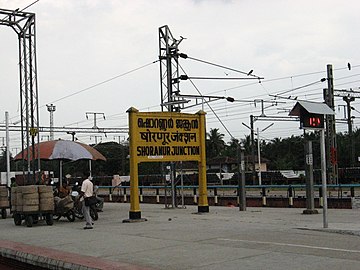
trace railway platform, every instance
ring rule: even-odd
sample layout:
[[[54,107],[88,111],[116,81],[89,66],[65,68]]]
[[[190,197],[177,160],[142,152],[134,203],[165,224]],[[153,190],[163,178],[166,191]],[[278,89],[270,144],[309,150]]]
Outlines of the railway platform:
[[[66,219],[61,219],[50,226],[40,222],[29,229],[26,225],[15,226],[13,219],[9,218],[0,220],[0,253],[2,257],[14,259],[40,267],[52,269],[203,269],[360,269],[360,209],[328,209],[328,228],[323,228],[322,213],[314,215],[302,215],[302,209],[292,208],[247,207],[247,211],[239,211],[239,207],[210,207],[209,213],[197,213],[197,206],[187,206],[183,209],[170,209],[158,204],[141,204],[141,214],[148,221],[129,223],[122,223],[129,215],[129,203],[105,203],[104,211],[100,213],[93,230],[84,230],[84,221],[70,222]]]

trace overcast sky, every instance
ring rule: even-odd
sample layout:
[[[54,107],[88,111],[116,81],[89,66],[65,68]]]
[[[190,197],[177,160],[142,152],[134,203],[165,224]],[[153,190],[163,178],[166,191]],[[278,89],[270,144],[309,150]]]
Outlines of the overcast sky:
[[[326,64],[333,64],[336,89],[357,89],[360,85],[360,37],[358,33],[360,2],[355,0],[343,1],[321,1],[240,0],[236,1],[224,0],[177,0],[167,1],[151,0],[41,0],[25,11],[36,13],[36,30],[40,116],[40,126],[49,126],[49,115],[45,105],[51,103],[57,106],[54,115],[54,126],[93,127],[93,120],[85,117],[85,112],[100,112],[106,114],[106,120],[98,120],[98,127],[127,127],[127,109],[132,106],[142,111],[160,111],[160,80],[159,63],[152,64],[159,56],[158,28],[167,24],[175,38],[185,37],[179,47],[180,51],[196,58],[246,72],[253,70],[253,74],[266,78],[260,82],[245,80],[197,80],[180,82],[181,94],[199,94],[194,86],[204,95],[231,96],[238,100],[273,99],[270,95],[288,92],[282,96],[317,101],[322,101],[322,89],[328,87],[326,82],[320,83],[320,79],[326,77]],[[9,112],[12,122],[18,121],[20,103],[18,61],[18,41],[15,32],[10,27],[0,26],[0,122],[4,119],[5,110]],[[249,115],[261,115],[260,104],[218,101],[210,103],[212,109],[206,106],[208,128],[219,128],[228,141],[230,137],[243,138],[250,132],[241,122],[249,124]],[[189,76],[240,77],[237,73],[187,59],[180,59],[180,64]],[[302,133],[297,122],[276,123],[262,134],[263,138],[285,137]],[[277,99],[282,102],[265,110],[266,115],[287,116],[282,109],[290,109],[295,105],[295,100]],[[0,0],[0,9],[23,9],[35,0]],[[343,100],[336,98],[337,118],[344,118]],[[78,139],[87,143],[95,143],[89,135],[77,134]],[[12,147],[20,147],[20,137],[16,134],[12,134]],[[360,104],[357,100],[351,104],[355,107],[354,115],[359,117]],[[264,128],[272,122],[257,121],[255,127]],[[71,139],[69,134],[55,134],[55,138]],[[347,131],[346,124],[337,124],[337,131]],[[183,112],[194,113],[202,107],[194,107]],[[95,87],[91,87],[117,76],[119,77]],[[319,83],[297,90],[295,89],[315,82]],[[109,136],[102,141],[114,140],[113,136]],[[352,69],[348,70],[347,63],[351,63]],[[138,68],[135,72],[126,73]]]

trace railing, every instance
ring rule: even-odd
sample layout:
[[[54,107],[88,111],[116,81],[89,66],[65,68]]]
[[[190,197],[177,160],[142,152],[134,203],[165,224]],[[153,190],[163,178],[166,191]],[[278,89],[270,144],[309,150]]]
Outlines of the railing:
[[[298,198],[306,198],[306,185],[249,185],[245,187],[247,198],[261,198],[266,205],[266,198],[289,198],[293,199]],[[340,199],[353,197],[360,196],[360,184],[340,184],[336,185],[327,185],[328,198],[336,198]],[[216,205],[219,198],[238,197],[240,188],[236,185],[215,185],[213,186],[208,186],[208,197],[213,197]],[[103,196],[109,196],[109,201],[113,201],[112,196],[121,197],[121,202],[126,202],[129,200],[130,192],[130,186],[99,186],[99,194]],[[159,203],[161,196],[170,196],[171,185],[165,186],[160,185],[158,186],[139,186],[140,202],[142,202],[144,197],[149,196],[156,196],[156,202]],[[198,186],[176,186],[176,195],[184,194],[184,196],[193,198],[193,202],[197,203]],[[322,189],[321,185],[314,185],[314,194],[315,198],[322,198]]]

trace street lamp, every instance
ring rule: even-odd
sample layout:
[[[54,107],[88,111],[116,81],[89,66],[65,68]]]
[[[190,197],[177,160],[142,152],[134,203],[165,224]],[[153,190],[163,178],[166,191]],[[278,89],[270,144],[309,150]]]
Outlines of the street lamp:
[[[50,134],[49,138],[50,140],[54,140],[54,130],[53,132],[54,124],[54,117],[53,115],[56,109],[56,106],[52,104],[46,105],[47,107],[47,109],[50,114]]]
[[[259,185],[262,185],[261,167],[261,162],[260,145],[260,133],[263,132],[275,124],[273,123],[271,123],[271,124],[264,128],[260,131],[258,127],[256,131],[257,137],[257,141],[258,159],[258,173]],[[249,129],[254,132],[254,130],[249,127],[249,126],[244,123],[242,123],[243,125]]]

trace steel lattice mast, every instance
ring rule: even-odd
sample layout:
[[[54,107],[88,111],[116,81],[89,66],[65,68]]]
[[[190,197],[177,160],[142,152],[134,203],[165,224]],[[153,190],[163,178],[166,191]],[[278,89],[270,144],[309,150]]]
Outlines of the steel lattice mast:
[[[180,92],[179,87],[179,81],[178,46],[183,39],[182,37],[178,40],[174,38],[168,26],[166,25],[159,28],[159,49],[160,71],[160,77],[161,85],[160,83],[161,93],[161,105],[162,111],[180,111],[181,107],[179,106],[182,104],[179,98],[175,97],[175,94]]]
[[[22,150],[26,149],[31,145],[35,145],[35,137],[37,137],[37,143],[39,143],[39,136],[37,136],[39,128],[38,94],[37,72],[36,53],[36,35],[35,14],[16,10],[10,10],[0,9],[0,25],[10,26],[18,35],[19,47],[19,61],[20,83],[21,120]],[[39,157],[38,153],[35,153],[35,147],[33,147],[33,153],[28,152],[27,161],[27,183],[35,183],[35,177],[36,169],[35,162],[33,162],[31,167],[30,155]],[[40,170],[40,163],[38,159],[38,170]],[[31,170],[33,172],[33,176],[31,179]],[[25,157],[23,157],[23,165],[24,163]],[[24,174],[25,172],[25,168],[23,168]]]

